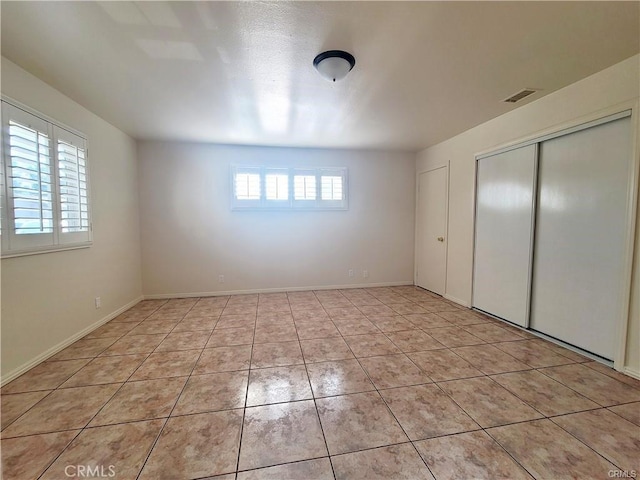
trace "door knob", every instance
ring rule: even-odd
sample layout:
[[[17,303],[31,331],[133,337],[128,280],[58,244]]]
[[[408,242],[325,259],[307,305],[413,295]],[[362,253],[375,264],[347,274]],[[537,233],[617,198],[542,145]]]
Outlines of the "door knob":
[[[444,242],[444,237],[437,237],[437,240],[440,242]]]

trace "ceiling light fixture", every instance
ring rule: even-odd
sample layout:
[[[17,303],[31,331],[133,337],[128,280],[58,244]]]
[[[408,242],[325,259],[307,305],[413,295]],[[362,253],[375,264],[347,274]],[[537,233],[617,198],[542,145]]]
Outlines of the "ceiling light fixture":
[[[319,54],[314,59],[313,64],[320,74],[322,76],[328,80],[335,82],[337,80],[341,80],[352,70],[355,65],[355,60],[354,56],[347,52],[339,50],[331,50]]]

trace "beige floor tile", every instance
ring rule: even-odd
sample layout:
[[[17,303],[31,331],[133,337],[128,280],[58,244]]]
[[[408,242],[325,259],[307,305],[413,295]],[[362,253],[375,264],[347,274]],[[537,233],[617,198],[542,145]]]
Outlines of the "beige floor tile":
[[[331,463],[327,456],[319,459],[309,460],[253,470],[246,471],[238,473],[237,480],[334,480],[333,472]]]
[[[340,455],[332,457],[336,480],[387,480],[391,479],[404,480],[433,480],[434,478],[412,445],[408,443]]]
[[[475,377],[484,375],[465,360],[450,350],[433,350],[429,351],[416,352],[408,354],[409,358],[435,382],[463,378]]]
[[[247,470],[327,456],[327,451],[315,406],[313,400],[278,404],[247,408],[245,414],[241,448],[239,460],[239,470]]]
[[[169,334],[157,348],[155,352],[168,351],[176,351],[198,349],[204,348],[209,337],[208,333],[201,331],[196,331],[192,332],[174,332]]]
[[[466,360],[476,368],[487,375],[494,374],[525,370],[530,370],[531,367],[519,361],[513,357],[492,345],[487,344],[454,348],[451,350]]]
[[[3,394],[0,396],[1,404],[0,412],[1,424],[1,429],[5,428],[51,392],[48,390],[42,391],[30,392],[14,394]]]
[[[326,321],[306,320],[296,320],[295,324],[299,339],[301,340],[322,338],[335,337],[339,337],[340,333],[332,322],[327,319]]]
[[[446,348],[442,344],[426,333],[420,330],[404,330],[406,331],[390,332],[386,334],[391,341],[403,352],[407,353]]]
[[[593,361],[587,361],[584,365],[601,373],[633,387],[640,389],[640,379],[637,379],[618,371],[599,362]]]
[[[301,347],[298,341],[291,342],[269,343],[254,345],[251,363],[251,368],[264,368],[280,366],[295,365],[304,363]]]
[[[317,407],[330,454],[333,455],[404,442],[408,439],[380,396],[377,392],[368,392],[341,396],[324,398],[316,400]]]
[[[209,333],[216,327],[218,321],[218,317],[187,317],[180,321],[171,332],[192,331],[205,331]]]
[[[413,314],[405,315],[405,318],[411,322],[418,327],[424,329],[440,328],[449,327],[453,327],[452,323],[435,313],[426,313],[422,314]]]
[[[374,385],[379,389],[430,383],[433,381],[421,370],[404,354],[399,354],[362,358],[360,363],[369,376]]]
[[[529,472],[537,479],[577,479],[588,478],[601,479],[609,478],[608,472],[617,468],[595,452],[549,420],[539,420],[489,429],[487,432]]]
[[[2,432],[3,439],[5,438],[66,430],[71,430],[85,427],[102,406],[107,402],[120,386],[119,384],[111,384],[96,386],[80,387],[57,390],[42,400]]]
[[[222,316],[235,315],[253,316],[254,318],[257,314],[257,306],[253,304],[234,304],[228,303],[226,307],[223,309]]]
[[[587,367],[582,364],[573,364],[562,366],[542,369],[541,372],[560,382],[578,392],[597,403],[603,406],[610,406],[623,403],[627,403],[640,400],[640,390],[616,380]]]
[[[486,377],[449,381],[438,385],[479,424],[484,428],[535,419],[543,417],[540,413],[536,411],[491,379]]]
[[[304,365],[277,367],[251,370],[249,377],[249,383],[247,397],[247,406],[253,406],[292,401],[310,399],[313,397],[305,367]]]
[[[119,339],[99,356],[123,355],[132,354],[149,354],[163,341],[167,334],[154,334],[150,335],[128,335]]]
[[[491,343],[512,341],[516,340],[520,340],[524,338],[523,336],[513,331],[508,330],[492,323],[480,323],[482,324],[468,325],[463,327],[463,329],[483,340]]]
[[[393,316],[370,316],[367,318],[383,332],[387,333],[392,332],[397,332],[410,330],[414,330],[418,327],[402,316],[393,314]]]
[[[340,333],[345,336],[354,335],[361,335],[380,334],[381,332],[374,324],[362,315],[361,317],[341,318],[334,318],[333,321]]]
[[[546,416],[560,415],[600,407],[595,403],[571,389],[541,373],[535,369],[530,371],[518,372],[492,376],[494,380]]]
[[[74,360],[54,362],[47,362],[41,363],[12,381],[1,389],[2,394],[16,393],[20,393],[43,390],[51,390],[56,388],[87,364],[91,359],[81,359],[79,360]]]
[[[190,479],[235,472],[239,446],[242,422],[242,410],[229,410],[225,411],[182,416],[169,418],[140,476],[140,480],[157,480]]]
[[[92,358],[97,356],[104,351],[115,342],[118,338],[108,337],[110,338],[81,339],[74,343],[57,354],[51,357],[48,361],[72,360],[77,359]]]
[[[2,465],[2,480],[26,480],[37,479],[66,447],[79,432],[79,430],[29,436],[10,439],[2,439],[1,447]]]
[[[485,341],[475,336],[459,327],[448,327],[444,328],[440,328],[426,329],[425,331],[439,342],[448,347],[456,347],[474,345],[486,343]]]
[[[360,306],[357,310],[363,314],[368,317],[392,317],[398,315],[394,310],[387,306],[379,302],[377,305],[366,305]]]
[[[168,417],[177,400],[186,382],[186,376],[162,379],[128,382],[120,389],[91,422],[90,426],[96,426]]]
[[[146,357],[145,353],[135,355],[113,356],[98,357],[92,360],[84,367],[62,384],[61,388],[114,383],[120,383],[125,382],[142,363]]]
[[[611,407],[608,409],[625,419],[639,426],[640,426],[640,402],[635,402],[632,403]]]
[[[369,379],[357,360],[341,360],[335,361],[307,364],[307,369],[313,393],[316,398],[362,392],[375,390],[375,388]]]
[[[421,306],[417,304],[411,303],[406,303],[396,304],[390,303],[386,304],[391,308],[397,313],[402,315],[415,314],[419,314],[428,313],[426,309]]]
[[[201,350],[184,350],[186,351],[166,352],[152,353],[135,372],[131,378],[132,381],[139,380],[144,380],[160,378],[176,377],[190,375],[200,355]]]
[[[172,416],[240,408],[245,406],[248,378],[248,370],[235,372],[230,372],[202,375],[194,375],[190,377],[182,394],[172,413]]]
[[[611,462],[626,471],[637,470],[640,466],[640,426],[634,424],[605,409],[599,409],[552,418],[553,422],[595,450]]]
[[[138,322],[129,322],[125,323],[121,322],[112,322],[112,321],[103,325],[87,335],[84,338],[88,339],[116,337],[119,338],[130,332],[134,328],[137,326]]]
[[[206,348],[222,346],[249,345],[253,343],[254,333],[254,327],[233,327],[231,328],[225,328],[215,329],[206,344]]]
[[[254,343],[271,343],[293,341],[297,341],[298,339],[295,327],[292,322],[291,324],[280,324],[257,326],[256,329],[254,339]]]
[[[463,479],[486,480],[532,480],[531,476],[520,466],[490,437],[483,430],[429,439],[414,444],[431,471],[438,480],[458,480]]]
[[[252,315],[225,315],[220,317],[216,325],[215,329],[232,328],[255,328],[256,319],[256,315],[254,314]]]
[[[384,334],[370,334],[366,335],[346,336],[344,339],[352,350],[356,357],[368,357],[382,355],[387,355],[401,353],[399,348],[394,345]]]
[[[193,373],[198,374],[215,373],[219,372],[243,370],[249,369],[250,365],[252,348],[251,345],[242,345],[238,346],[222,347],[209,348],[205,349],[196,365]]]
[[[470,418],[459,406],[436,385],[421,385],[383,390],[380,393],[392,412],[412,441],[480,429],[477,423]]]
[[[535,368],[541,368],[550,366],[570,364],[574,362],[568,358],[558,354],[547,348],[541,345],[534,340],[525,340],[521,341],[516,341],[496,343],[495,346],[508,354],[525,363]]]
[[[300,341],[304,359],[306,363],[311,363],[355,358],[349,347],[341,337],[336,338],[327,338],[307,340]]]
[[[523,332],[519,331],[520,334],[525,335],[529,335],[533,343],[548,349],[552,350],[552,351],[577,363],[589,362],[592,360],[580,354],[552,342],[532,335],[527,332]]]
[[[76,467],[69,470],[69,466],[82,466],[97,469],[100,476],[122,479],[135,479],[139,473],[148,454],[164,423],[161,419],[151,421],[139,422],[85,429],[73,441],[60,457],[56,460],[41,478],[43,480],[60,480],[79,473]],[[82,474],[75,478],[83,478]]]
[[[167,334],[173,330],[180,320],[180,318],[160,320],[152,320],[151,317],[144,321],[129,332],[128,335],[140,335],[163,334]]]

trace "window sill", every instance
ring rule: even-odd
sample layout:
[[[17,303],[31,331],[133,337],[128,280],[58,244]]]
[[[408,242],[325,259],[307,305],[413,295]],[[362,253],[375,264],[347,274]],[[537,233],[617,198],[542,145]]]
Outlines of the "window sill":
[[[34,249],[18,251],[3,252],[1,256],[2,259],[12,258],[43,254],[65,251],[83,249],[91,247],[92,242],[85,243],[64,246],[48,247],[43,247],[38,249]]]

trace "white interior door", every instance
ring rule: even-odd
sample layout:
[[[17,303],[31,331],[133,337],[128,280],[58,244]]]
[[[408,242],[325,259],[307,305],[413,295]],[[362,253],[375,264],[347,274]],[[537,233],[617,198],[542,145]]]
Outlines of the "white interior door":
[[[417,228],[416,263],[416,284],[435,293],[443,295],[445,291],[446,273],[446,237],[448,188],[447,167],[443,167],[419,174],[418,183]]]
[[[473,294],[473,306],[489,313],[524,327],[528,326],[530,289],[535,180],[537,153],[537,145],[530,145],[479,159],[477,165],[477,194]]]
[[[537,212],[531,312],[531,328],[609,359],[614,359],[617,326],[622,314],[625,280],[625,265],[630,168],[631,124],[629,117],[617,120],[543,142],[540,146]]]

